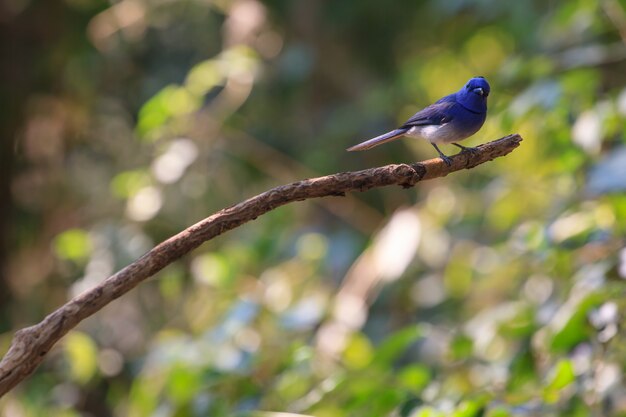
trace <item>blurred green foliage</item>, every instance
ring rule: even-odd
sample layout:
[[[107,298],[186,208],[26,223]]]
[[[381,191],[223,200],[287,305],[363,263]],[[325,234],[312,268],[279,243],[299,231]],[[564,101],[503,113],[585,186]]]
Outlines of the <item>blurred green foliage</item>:
[[[471,75],[487,76],[492,86],[487,124],[468,144],[476,144],[518,131],[524,138],[522,146],[506,158],[407,190],[392,188],[283,207],[208,243],[81,324],[56,347],[36,373],[0,401],[0,414],[10,416],[239,416],[398,417],[626,416],[626,334],[621,331],[626,284],[626,0],[527,1],[467,0],[398,1],[242,0],[139,1],[70,0],[45,2],[9,1],[1,24],[21,42],[12,62],[32,64],[22,72],[7,72],[0,98],[13,102],[11,86],[23,86],[19,103],[11,177],[2,178],[12,192],[0,207],[11,206],[4,266],[1,347],[8,348],[14,330],[38,321],[69,298],[106,278],[164,239],[220,209],[276,185],[318,175],[436,156],[429,145],[407,139],[360,155],[345,153],[344,148],[396,126],[424,105],[459,88]]]

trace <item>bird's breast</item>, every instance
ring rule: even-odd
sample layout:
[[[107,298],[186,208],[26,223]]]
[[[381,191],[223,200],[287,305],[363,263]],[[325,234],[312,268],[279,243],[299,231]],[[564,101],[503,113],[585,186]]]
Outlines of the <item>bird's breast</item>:
[[[458,141],[463,139],[470,135],[465,134],[465,135],[449,123],[446,124],[438,125],[416,126],[412,127],[405,135],[412,137],[424,138],[432,143],[448,143]]]
[[[439,125],[434,124],[430,125],[413,126],[404,134],[408,136],[423,138],[435,144],[457,142],[467,138],[476,133],[482,126],[486,118],[486,114],[476,114],[468,111],[458,112],[452,120],[446,123]]]

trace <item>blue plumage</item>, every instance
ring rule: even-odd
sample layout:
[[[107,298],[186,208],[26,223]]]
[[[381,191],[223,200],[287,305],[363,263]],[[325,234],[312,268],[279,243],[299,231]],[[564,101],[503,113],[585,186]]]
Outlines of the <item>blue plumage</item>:
[[[356,145],[348,149],[348,151],[357,151],[366,150],[384,143],[406,136],[428,139],[447,165],[451,164],[450,158],[443,154],[437,145],[439,143],[450,143],[464,150],[473,151],[473,148],[465,147],[456,143],[476,133],[485,122],[487,110],[487,98],[490,92],[490,86],[484,77],[474,77],[468,81],[464,87],[455,93],[444,97],[433,104],[416,113],[399,128]]]

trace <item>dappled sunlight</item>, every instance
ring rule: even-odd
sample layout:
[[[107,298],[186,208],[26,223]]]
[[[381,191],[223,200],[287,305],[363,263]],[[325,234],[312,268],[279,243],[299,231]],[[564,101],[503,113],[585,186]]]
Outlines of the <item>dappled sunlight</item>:
[[[98,359],[98,365],[101,372],[104,376],[109,377],[113,377],[119,375],[123,369],[124,359],[120,352],[114,349],[104,349],[99,352]]]
[[[4,87],[0,93],[6,103],[0,165],[0,271],[0,346],[8,347],[16,330],[37,323],[69,299],[93,288],[158,244],[217,212],[284,183],[383,165],[409,163],[437,156],[427,141],[408,139],[358,154],[343,151],[350,145],[398,126],[416,111],[459,88],[469,77],[483,75],[491,83],[486,124],[462,145],[473,146],[516,132],[524,138],[519,148],[506,157],[409,188],[388,187],[274,207],[256,220],[230,230],[241,219],[229,217],[214,237],[83,322],[52,348],[43,366],[0,401],[0,414],[10,416],[69,416],[406,417],[622,416],[626,411],[624,300],[626,280],[626,71],[626,8],[621,1],[525,2],[430,0],[405,7],[399,3],[232,0],[70,0],[61,2],[11,1],[5,8]],[[444,143],[446,155],[460,151]]]
[[[228,16],[223,26],[224,34],[227,46],[238,44],[246,44],[250,43],[255,35],[261,30],[265,23],[266,19],[266,10],[262,3],[256,0],[237,0],[232,2]]]
[[[173,183],[179,180],[185,172],[186,168],[194,162],[198,155],[198,150],[194,142],[188,139],[181,138],[172,142],[164,153],[153,162],[152,167],[152,171],[156,179],[162,183],[169,184]]]
[[[128,200],[126,211],[127,216],[131,219],[137,221],[146,221],[151,219],[158,213],[161,208],[163,203],[162,194],[158,188],[150,186],[141,189]]]
[[[400,277],[414,257],[416,250],[421,238],[421,227],[419,219],[414,211],[406,210],[402,210],[393,215],[388,223],[375,238],[372,248],[370,268],[374,274],[378,274],[385,281],[391,281]]]
[[[264,299],[268,308],[271,310],[279,313],[286,310],[292,302],[292,288],[289,282],[289,277],[281,271],[274,271],[270,269],[263,274],[260,278],[265,286]]]
[[[598,154],[601,146],[602,132],[602,121],[597,113],[593,111],[586,111],[579,116],[574,125],[572,131],[572,138],[574,143],[575,143],[587,152],[593,154]]]
[[[322,354],[331,357],[337,356],[344,348],[350,334],[363,326],[367,319],[367,309],[369,304],[373,302],[383,282],[396,280],[406,269],[415,256],[421,235],[420,221],[413,209],[401,209],[396,212],[378,234],[374,237],[374,241],[370,248],[363,253],[352,266],[345,276],[342,286],[334,301],[331,320],[323,324],[317,335],[317,347]]]
[[[146,13],[146,8],[143,1],[137,0],[124,0],[117,3],[95,16],[90,22],[87,29],[88,34],[92,43],[99,49],[104,52],[108,52],[114,47],[115,43],[113,37],[119,33],[126,41],[137,41],[144,35],[147,28]]]

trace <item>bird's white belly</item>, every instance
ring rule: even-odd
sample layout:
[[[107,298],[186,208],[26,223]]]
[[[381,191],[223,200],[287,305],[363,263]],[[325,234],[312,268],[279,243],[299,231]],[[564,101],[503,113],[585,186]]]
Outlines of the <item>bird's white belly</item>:
[[[459,133],[451,127],[449,123],[440,125],[414,126],[405,133],[406,136],[414,137],[426,139],[432,143],[446,143],[455,142],[464,139],[464,137],[460,137]]]

